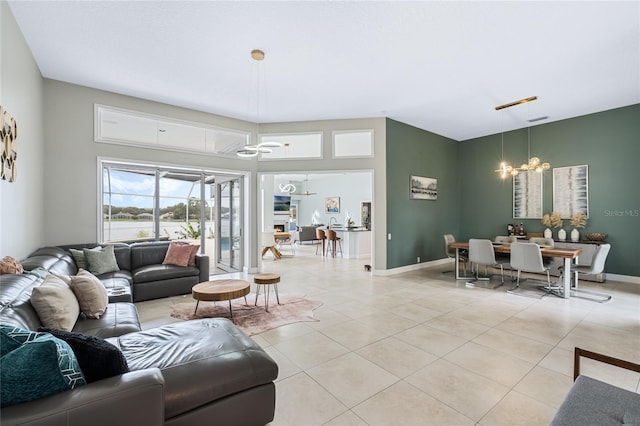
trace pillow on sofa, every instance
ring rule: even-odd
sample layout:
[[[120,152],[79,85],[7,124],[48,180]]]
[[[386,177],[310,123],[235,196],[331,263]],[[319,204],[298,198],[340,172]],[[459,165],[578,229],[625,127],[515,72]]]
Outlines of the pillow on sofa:
[[[193,245],[177,243],[171,243],[169,246],[163,262],[164,265],[172,265],[181,266],[185,267],[189,265],[189,261],[192,253],[195,261],[195,252],[193,248],[197,251],[198,247]]]
[[[69,344],[75,355],[86,380],[89,383],[106,378],[123,374],[129,371],[128,365],[126,359],[118,347],[100,338],[79,333],[43,328],[39,328],[38,332],[47,332]]]
[[[200,247],[200,245],[190,245],[191,249],[191,252],[189,257],[188,266],[195,266],[195,260],[196,254],[197,254]]]
[[[99,318],[106,310],[109,300],[106,288],[99,279],[89,272],[81,268],[77,275],[68,277],[68,284],[78,301],[80,309],[88,318]]]
[[[76,263],[77,268],[80,269],[85,269],[87,268],[86,261],[83,249],[80,250],[76,249],[69,249]],[[93,250],[100,249],[100,247],[98,247],[89,250]]]
[[[188,266],[195,266],[195,260],[196,254],[197,254],[200,247],[200,245],[193,245],[188,243],[176,242],[173,244],[178,244],[192,248],[189,257]]]
[[[14,258],[9,256],[5,256],[0,262],[0,274],[20,274],[24,272],[22,266],[19,261]]]
[[[88,270],[93,274],[98,275],[110,272],[115,272],[119,270],[119,267],[117,263],[113,246],[109,245],[99,250],[93,249],[83,249],[84,254]]]
[[[0,380],[2,384],[0,391],[0,406],[4,407],[44,397],[87,384],[70,345],[48,333],[39,333],[8,326],[2,326],[2,331],[17,341],[22,341],[19,347],[1,357],[0,362]]]
[[[45,327],[52,328],[61,329],[69,331],[73,328],[78,318],[80,311],[78,301],[70,287],[59,277],[52,275],[48,275],[41,285],[33,288],[30,301],[37,314],[41,322]]]
[[[5,330],[5,325],[0,330],[0,357],[1,357],[14,350],[21,346],[21,343],[15,339]]]

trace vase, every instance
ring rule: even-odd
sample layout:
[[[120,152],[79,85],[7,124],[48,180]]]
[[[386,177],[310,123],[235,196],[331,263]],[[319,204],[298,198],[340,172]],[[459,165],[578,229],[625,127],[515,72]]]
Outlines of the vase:
[[[563,241],[567,240],[566,239],[566,231],[564,229],[560,229],[558,232],[558,240]]]
[[[552,231],[548,228],[546,228],[543,234],[544,238],[552,238]]]
[[[579,241],[580,237],[580,235],[579,231],[575,228],[571,231],[571,241],[575,242]]]

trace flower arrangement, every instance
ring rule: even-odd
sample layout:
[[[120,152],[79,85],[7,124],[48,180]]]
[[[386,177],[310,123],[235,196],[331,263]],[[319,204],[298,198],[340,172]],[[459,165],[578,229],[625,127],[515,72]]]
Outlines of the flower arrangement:
[[[561,214],[558,212],[553,212],[550,214],[545,214],[542,219],[542,223],[547,227],[560,228],[563,226],[563,219],[561,218]]]
[[[583,228],[586,226],[587,222],[587,217],[585,213],[581,212],[576,212],[578,213],[573,214],[571,218],[571,225],[575,228]]]

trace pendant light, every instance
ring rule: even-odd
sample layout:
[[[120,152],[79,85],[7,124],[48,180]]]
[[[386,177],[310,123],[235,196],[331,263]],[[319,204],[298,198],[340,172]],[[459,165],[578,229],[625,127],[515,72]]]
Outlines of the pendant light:
[[[511,167],[504,159],[503,146],[504,148],[504,124],[502,127],[502,158],[499,167],[495,172],[499,173],[500,177],[503,179],[510,175],[515,177],[519,172],[534,171],[540,173],[550,168],[550,164],[547,162],[542,162],[539,157],[531,156],[530,141],[531,140],[530,133],[530,126],[527,128],[528,134],[527,142],[528,146],[528,162],[523,164],[519,167]],[[537,99],[537,95],[531,97],[522,99],[495,107],[496,110],[500,110],[525,103],[528,103]]]
[[[278,148],[283,146],[283,144],[278,142],[265,142],[252,145],[246,145],[235,153],[240,157],[255,157],[259,154],[272,152],[272,148]],[[251,51],[251,57],[256,61],[258,65],[256,73],[256,78],[257,82],[256,87],[257,92],[256,99],[256,120],[257,122],[256,137],[257,141],[260,137],[259,132],[260,116],[259,118],[260,106],[260,87],[259,68],[259,64],[265,57],[265,53],[261,50],[255,49]]]

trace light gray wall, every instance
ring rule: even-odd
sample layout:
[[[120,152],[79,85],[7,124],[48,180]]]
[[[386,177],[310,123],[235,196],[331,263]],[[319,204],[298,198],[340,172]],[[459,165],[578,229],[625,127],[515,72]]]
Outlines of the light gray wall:
[[[152,149],[94,142],[94,104],[101,104],[169,117],[224,127],[250,131],[254,130],[254,125],[243,121],[144,100],[57,81],[44,79],[46,144],[45,151],[47,162],[45,169],[45,242],[51,244],[93,242],[97,241],[99,203],[98,172],[98,157],[167,165],[193,166],[222,171],[228,170],[249,172],[249,189],[255,192],[255,162],[239,159]],[[248,204],[250,234],[255,232],[255,205]],[[255,241],[250,240],[254,252],[258,249]]]
[[[255,124],[229,118],[52,80],[44,79],[46,145],[44,149],[47,161],[43,178],[45,185],[45,218],[44,243],[59,244],[97,241],[99,195],[98,180],[98,158],[116,159],[170,165],[186,165],[224,171],[244,171],[249,173],[248,191],[255,196],[247,198],[248,221],[250,240],[248,251],[250,258],[244,264],[254,270],[258,265],[259,243],[258,214],[260,201],[257,180],[258,172],[292,171],[297,172],[335,170],[376,170],[374,175],[376,191],[373,195],[374,214],[372,218],[375,227],[377,215],[385,217],[384,203],[385,197],[385,126],[383,118],[270,124],[260,126],[260,132],[272,133],[320,130],[324,133],[323,160],[270,161],[259,162],[255,159],[246,160],[150,149],[130,146],[99,143],[94,142],[94,104],[100,104],[169,117],[252,132],[254,138],[256,129]],[[331,140],[332,130],[375,129],[375,158],[361,159],[331,159]],[[384,268],[386,250],[384,238],[380,249],[374,252]],[[387,227],[382,219],[381,228]],[[379,214],[377,204],[382,204]]]
[[[0,257],[11,256],[21,260],[44,243],[44,184],[43,171],[44,167],[43,94],[41,74],[6,2],[2,1],[0,5],[0,37],[1,43],[0,76],[0,104],[17,122],[18,136],[17,179],[11,183],[0,179]]]
[[[259,172],[268,173],[288,172],[301,173],[308,173],[332,171],[367,170],[373,171],[373,186],[372,203],[372,223],[373,255],[372,262],[375,270],[383,270],[387,268],[387,247],[386,243],[387,221],[386,201],[387,197],[386,174],[386,118],[368,118],[364,119],[312,121],[302,122],[260,124],[260,131],[264,133],[323,131],[323,159],[313,160],[259,161]],[[366,158],[332,159],[332,132],[340,130],[351,130],[354,129],[374,129],[374,157]]]

